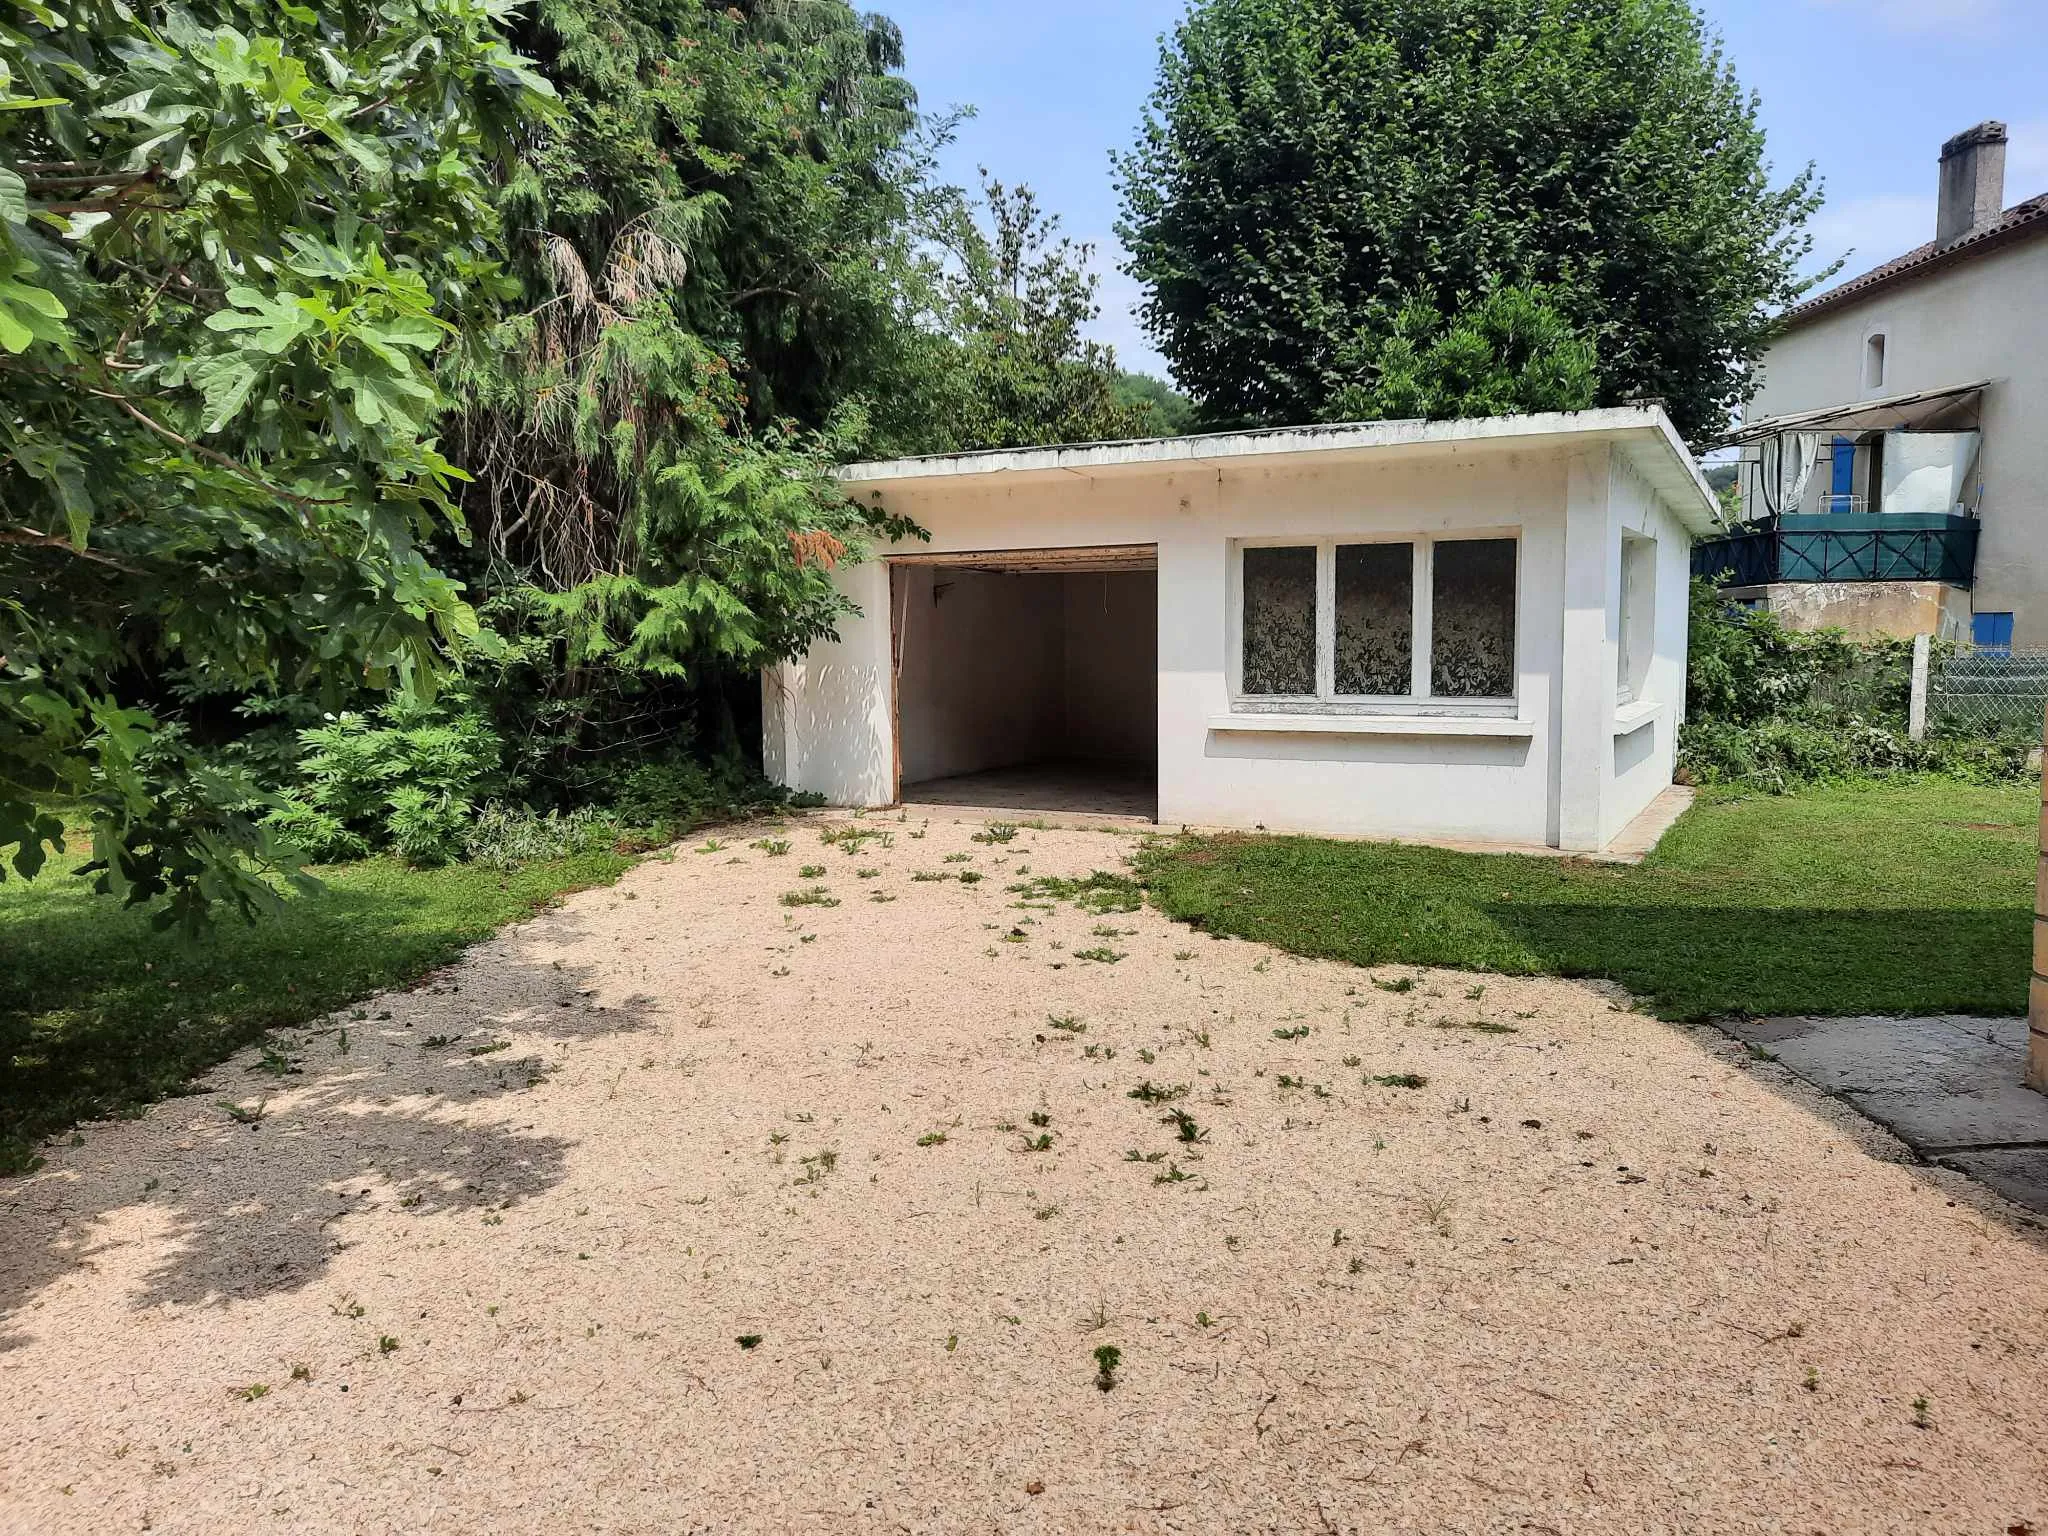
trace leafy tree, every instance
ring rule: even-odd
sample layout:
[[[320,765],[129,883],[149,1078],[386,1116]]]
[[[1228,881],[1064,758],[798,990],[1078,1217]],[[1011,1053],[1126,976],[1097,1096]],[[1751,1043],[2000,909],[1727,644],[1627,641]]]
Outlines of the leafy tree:
[[[0,13],[0,847],[16,875],[34,876],[61,833],[38,801],[81,796],[91,816],[99,884],[134,901],[168,895],[164,916],[193,916],[217,898],[251,908],[271,891],[242,855],[276,856],[244,811],[249,791],[196,760],[150,706],[149,680],[180,677],[204,688],[323,692],[401,684],[426,693],[478,626],[457,585],[425,558],[424,542],[457,527],[450,491],[462,475],[436,447],[434,357],[467,307],[494,290],[494,215],[479,166],[515,123],[547,112],[546,86],[504,44],[497,0],[382,0],[320,7],[218,0],[169,9],[29,1]]]
[[[1162,50],[1159,78],[1136,149],[1118,162],[1130,270],[1150,287],[1144,319],[1180,381],[1215,419],[1270,423],[1326,418],[1340,393],[1386,389],[1374,371],[1412,295],[1454,315],[1499,287],[1541,285],[1563,321],[1598,348],[1596,401],[1661,396],[1690,440],[1713,438],[1748,393],[1773,311],[1809,287],[1794,274],[1811,243],[1803,227],[1821,197],[1811,167],[1773,188],[1755,106],[1687,0],[1199,0]]]
[[[1325,409],[1327,419],[1431,418],[1444,419],[1524,412],[1581,410],[1593,404],[1596,391],[1597,349],[1565,321],[1542,290],[1525,286],[1492,287],[1467,309],[1447,318],[1426,294],[1410,295],[1389,311],[1375,307],[1340,349],[1339,368],[1353,381],[1335,392]]]
[[[954,188],[926,198],[922,225],[929,247],[941,256],[930,268],[932,325],[950,344],[937,349],[931,363],[938,376],[926,432],[926,452],[1131,438],[1151,432],[1149,408],[1125,398],[1111,348],[1085,338],[1084,329],[1099,313],[1092,246],[1058,235],[1059,219],[1044,212],[1029,187],[1008,188],[984,172],[981,204]]]
[[[1144,431],[1147,436],[1179,436],[1194,430],[1196,413],[1193,401],[1161,379],[1143,373],[1123,371],[1116,376],[1113,388],[1119,403],[1141,409],[1145,414]]]
[[[870,521],[831,486],[825,470],[875,431],[861,397],[901,398],[910,203],[923,168],[913,93],[897,73],[902,47],[893,26],[834,0],[713,4],[698,0],[539,0],[511,36],[557,86],[563,109],[532,131],[497,194],[520,292],[499,325],[448,360],[443,377],[460,402],[453,453],[477,475],[462,503],[481,534],[475,576],[494,594],[488,612],[515,656],[493,689],[508,736],[523,743],[521,769],[572,795],[641,745],[688,745],[682,719],[705,680],[799,651],[830,631],[845,607],[829,575],[836,561],[857,557]]]

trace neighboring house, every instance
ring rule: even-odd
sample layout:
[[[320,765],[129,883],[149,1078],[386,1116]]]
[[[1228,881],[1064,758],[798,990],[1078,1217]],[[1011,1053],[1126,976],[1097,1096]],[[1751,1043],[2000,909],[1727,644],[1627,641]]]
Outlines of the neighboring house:
[[[1632,408],[1435,423],[1389,422],[950,456],[851,466],[840,474],[848,492],[930,531],[837,574],[859,611],[801,661],[771,669],[763,680],[767,772],[848,807],[920,803],[1134,812],[1167,823],[1603,850],[1670,784],[1686,674],[1688,549],[1713,523],[1715,501],[1661,408]]]
[[[1796,628],[1839,626],[1861,635],[1930,633],[1996,647],[2048,645],[2048,196],[2003,208],[2006,127],[1989,121],[1951,139],[1942,149],[1937,227],[1933,241],[1793,308],[1763,360],[1764,383],[1741,432],[1746,531],[1700,546],[1694,569],[1711,577],[1730,570],[1729,595],[1776,611]]]

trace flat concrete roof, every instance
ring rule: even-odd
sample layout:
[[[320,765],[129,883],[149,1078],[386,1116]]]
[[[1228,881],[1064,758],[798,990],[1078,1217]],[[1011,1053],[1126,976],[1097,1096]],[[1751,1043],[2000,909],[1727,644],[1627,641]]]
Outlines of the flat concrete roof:
[[[1609,442],[1623,451],[1696,534],[1716,527],[1720,504],[1661,406],[1627,407],[1440,421],[1394,420],[1267,429],[1191,436],[969,452],[847,465],[836,472],[842,483],[876,488],[972,481],[993,475],[1103,477],[1195,467],[1244,468],[1313,456],[1346,459],[1432,450],[1533,448],[1558,445],[1561,440]]]

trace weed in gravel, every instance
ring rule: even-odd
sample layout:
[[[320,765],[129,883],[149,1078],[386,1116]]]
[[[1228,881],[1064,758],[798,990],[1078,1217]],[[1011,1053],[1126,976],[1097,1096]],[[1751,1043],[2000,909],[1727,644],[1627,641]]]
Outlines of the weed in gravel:
[[[1365,1265],[1362,1257],[1354,1256],[1347,1262],[1347,1274],[1356,1275],[1363,1272]]]
[[[1052,1118],[1048,1112],[1041,1110],[1031,1112],[1028,1116],[1028,1121],[1033,1127],[1044,1128],[1051,1124]]]
[[[1402,977],[1389,980],[1371,978],[1371,984],[1377,989],[1392,993],[1406,993],[1412,991],[1415,985],[1414,979],[1410,977]]]
[[[790,852],[791,844],[788,839],[779,839],[763,838],[750,845],[771,857],[785,856]]]
[[[711,838],[694,851],[700,854],[710,854],[723,851],[726,845],[721,839]]]
[[[293,1365],[290,1372],[290,1379],[294,1381],[310,1382],[313,1378],[311,1367],[307,1363],[300,1362]]]
[[[1464,995],[1467,1000],[1477,1001],[1484,996],[1486,989],[1485,984],[1475,984],[1467,989]]]
[[[265,1072],[273,1076],[299,1075],[302,1071],[300,1059],[266,1043],[262,1048],[260,1060],[248,1070]]]
[[[1162,1120],[1161,1124],[1170,1124],[1174,1126],[1178,1140],[1185,1144],[1198,1144],[1207,1141],[1208,1132],[1198,1124],[1190,1114],[1180,1108],[1172,1108]]]
[[[1180,962],[1184,962],[1194,959],[1195,952],[1188,950],[1178,950],[1173,953],[1173,960]]]
[[[825,877],[828,872],[826,865],[808,864],[800,867],[799,873],[800,879],[815,880]]]
[[[1053,1145],[1053,1137],[1048,1131],[1035,1137],[1027,1138],[1022,1148],[1026,1153],[1037,1152],[1046,1152],[1051,1150]]]
[[[929,883],[946,881],[952,878],[950,872],[921,870],[913,872],[912,881],[920,883]]]
[[[267,1384],[256,1383],[247,1386],[230,1389],[231,1395],[238,1397],[245,1401],[253,1402],[267,1395],[271,1390]]]
[[[1820,1386],[1820,1378],[1816,1368],[1809,1365],[1806,1369],[1802,1384],[1805,1390],[1810,1393],[1818,1393]]]
[[[1153,1185],[1173,1184],[1192,1180],[1195,1176],[1180,1168],[1178,1164],[1170,1162],[1166,1171],[1155,1175],[1153,1179]]]
[[[1127,1096],[1148,1104],[1158,1104],[1169,1103],[1185,1096],[1190,1091],[1187,1084],[1165,1085],[1156,1085],[1149,1078],[1127,1092]]]
[[[1089,949],[1074,951],[1075,958],[1107,964],[1114,964],[1126,957],[1124,953],[1114,951],[1107,948],[1098,946]]]
[[[421,1048],[425,1050],[440,1049],[452,1045],[462,1037],[458,1034],[453,1035],[443,1034],[433,1034],[421,1040]]]
[[[387,1356],[401,1348],[400,1340],[394,1336],[385,1334],[379,1336],[378,1347],[380,1354]]]
[[[1310,1026],[1303,1024],[1288,1028],[1277,1028],[1271,1031],[1273,1038],[1279,1040],[1292,1040],[1306,1038],[1310,1033]]]
[[[1078,1035],[1086,1032],[1087,1025],[1072,1015],[1048,1015],[1048,1026],[1054,1030],[1073,1035]]]
[[[1409,1089],[1421,1089],[1427,1085],[1428,1079],[1425,1075],[1416,1073],[1402,1073],[1398,1074],[1367,1074],[1362,1081],[1369,1086],[1375,1085],[1392,1088]]]
[[[973,885],[981,882],[984,878],[981,873],[971,870],[962,870],[957,877],[960,883],[964,885]]]
[[[1498,1035],[1519,1033],[1517,1026],[1500,1022],[1484,1020],[1458,1021],[1445,1019],[1437,1021],[1433,1027],[1446,1030],[1467,1030],[1481,1034]]]
[[[1916,1429],[1927,1430],[1933,1427],[1931,1416],[1929,1399],[1924,1395],[1918,1395],[1913,1401],[1913,1424]]]
[[[1135,911],[1142,905],[1142,888],[1129,877],[1096,870],[1081,880],[1043,875],[1025,883],[1009,887],[1009,891],[1028,900],[1049,901],[1068,901],[1098,916]]]
[[[1347,1068],[1355,1068],[1361,1065],[1362,1059],[1359,1055],[1346,1055],[1342,1060],[1342,1064]]]
[[[1113,1060],[1117,1054],[1114,1048],[1106,1045],[1090,1044],[1083,1048],[1083,1056],[1093,1059]]]
[[[1097,1366],[1096,1387],[1106,1393],[1116,1386],[1116,1373],[1122,1362],[1121,1350],[1113,1345],[1101,1345],[1094,1350],[1093,1357]]]
[[[1418,1202],[1426,1223],[1441,1235],[1449,1236],[1447,1221],[1448,1214],[1453,1204],[1453,1197],[1447,1191],[1421,1197]]]
[[[897,897],[892,894],[878,891],[872,894],[869,899],[872,903],[882,904],[895,901]]]
[[[1042,1222],[1050,1220],[1059,1213],[1060,1207],[1056,1204],[1052,1204],[1033,1209],[1034,1218]]]
[[[1299,1076],[1283,1073],[1277,1076],[1277,1085],[1284,1090],[1288,1089],[1299,1090],[1307,1087],[1307,1080]]]
[[[763,1336],[759,1334],[745,1334],[736,1336],[735,1341],[743,1351],[751,1351],[757,1348],[763,1341]]]
[[[949,864],[957,864],[971,862],[973,855],[966,852],[956,852],[945,855],[942,862]]]
[[[858,879],[865,880],[877,878],[881,873],[880,868],[869,867],[856,869],[855,873]]]
[[[1126,1150],[1125,1161],[1137,1163],[1157,1163],[1165,1160],[1167,1155],[1164,1151],[1147,1153],[1135,1148]]]
[[[471,1057],[478,1057],[503,1051],[510,1048],[510,1042],[501,1040],[476,1046],[469,1048],[466,1054]]]
[[[1007,844],[1016,836],[1018,829],[1015,824],[1004,822],[989,822],[983,831],[972,835],[972,841],[990,845]]]
[[[926,1147],[944,1145],[948,1139],[946,1133],[936,1131],[926,1133],[918,1137],[916,1144],[920,1147]]]
[[[807,1171],[795,1181],[801,1185],[821,1185],[827,1176],[835,1170],[839,1155],[836,1150],[826,1149],[800,1159]]]
[[[1140,1048],[1137,1053],[1141,1062],[1148,1065],[1156,1063],[1156,1054],[1148,1048]]]
[[[253,1108],[223,1100],[220,1104],[220,1108],[230,1119],[253,1129],[259,1125],[265,1117],[267,1100],[261,1101]]]
[[[840,904],[839,900],[831,896],[823,885],[814,885],[798,891],[785,892],[780,898],[781,905],[792,908],[811,907],[835,907]]]

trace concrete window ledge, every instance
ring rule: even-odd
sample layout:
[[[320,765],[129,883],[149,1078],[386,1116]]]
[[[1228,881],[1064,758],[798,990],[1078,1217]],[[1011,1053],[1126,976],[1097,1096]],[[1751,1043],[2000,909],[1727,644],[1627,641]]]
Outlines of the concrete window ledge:
[[[1327,714],[1233,713],[1209,717],[1210,731],[1273,734],[1326,733],[1420,737],[1531,738],[1535,729],[1535,721],[1503,716],[1434,716],[1379,714]]]
[[[1618,737],[1629,735],[1654,721],[1661,714],[1662,706],[1654,701],[1639,701],[1617,708],[1614,724],[1614,735]]]

